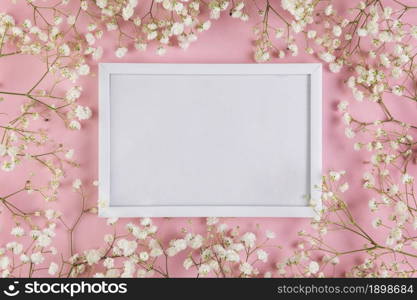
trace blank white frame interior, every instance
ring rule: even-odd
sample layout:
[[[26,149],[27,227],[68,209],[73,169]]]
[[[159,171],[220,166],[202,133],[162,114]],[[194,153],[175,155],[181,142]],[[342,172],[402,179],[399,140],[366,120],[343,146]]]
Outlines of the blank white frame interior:
[[[311,199],[320,201],[320,191],[313,187],[321,182],[322,166],[322,64],[121,64],[105,63],[99,65],[99,199],[102,204],[98,211],[102,217],[199,217],[203,216],[246,217],[312,217],[315,213],[309,204]]]

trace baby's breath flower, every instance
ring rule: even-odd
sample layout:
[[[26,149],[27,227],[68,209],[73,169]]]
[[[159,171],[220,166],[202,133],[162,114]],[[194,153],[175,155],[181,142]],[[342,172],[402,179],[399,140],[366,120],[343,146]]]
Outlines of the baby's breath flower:
[[[320,267],[318,263],[315,261],[311,261],[308,266],[308,270],[311,274],[315,274],[319,271]]]
[[[5,256],[1,256],[3,257],[0,257],[0,270],[5,270],[9,267],[10,263],[10,261],[9,257]]]
[[[252,265],[251,264],[247,262],[243,262],[240,266],[239,268],[240,270],[243,274],[248,276],[252,274],[253,270],[254,270]]]
[[[79,130],[81,129],[81,125],[78,121],[74,120],[72,120],[69,125],[69,127],[70,129]]]
[[[257,257],[260,261],[265,262],[268,260],[268,253],[266,253],[263,249],[262,251],[261,249],[257,251]]]
[[[351,138],[355,137],[355,132],[351,129],[353,128],[347,127],[345,129],[345,136],[350,139],[353,139]]]
[[[201,264],[198,269],[198,273],[202,276],[205,276],[209,274],[211,270],[211,269],[210,265],[206,264]]]
[[[75,109],[74,111],[76,116],[79,120],[86,120],[92,117],[92,112],[90,108],[86,106],[84,106],[78,105]]]
[[[372,222],[372,226],[375,228],[378,228],[381,224],[382,226],[382,220],[379,218],[375,218]]]
[[[349,185],[346,181],[345,183],[339,186],[339,190],[343,193],[347,191],[349,189]]]
[[[101,258],[101,253],[99,250],[95,249],[92,249],[84,252],[86,261],[90,266],[98,263]]]
[[[51,262],[51,263],[48,269],[48,274],[53,276],[57,274],[56,273],[58,272],[59,267],[55,262]]]
[[[17,227],[13,227],[11,231],[11,235],[18,237],[19,237],[23,236],[25,232],[24,229],[20,226],[15,226]]]
[[[74,154],[74,149],[70,149],[66,152],[65,157],[65,158],[69,159],[73,159],[72,158]]]
[[[41,252],[34,252],[36,253],[31,254],[30,258],[31,262],[35,265],[38,265],[44,262],[45,258]]]
[[[241,241],[245,244],[245,246],[249,248],[253,248],[255,246],[256,236],[255,234],[251,232],[247,232],[241,237]]]
[[[82,88],[78,86],[74,86],[76,87],[73,87],[69,90],[67,91],[66,96],[66,100],[70,102],[72,102],[79,98],[80,98],[81,94]]]
[[[276,236],[274,232],[267,230],[266,233],[266,237],[269,239],[274,239]]]
[[[207,218],[207,222],[206,220],[207,225],[211,226],[217,224],[219,221],[220,220],[216,217],[211,217]]]
[[[406,173],[402,175],[402,183],[405,184],[412,184],[414,180],[414,177]]]
[[[108,4],[108,0],[96,0],[96,3],[98,7],[104,9],[107,5]]]
[[[121,47],[117,49],[115,53],[116,57],[121,58],[125,56],[128,51],[129,50],[125,47]]]
[[[81,188],[82,185],[82,181],[79,179],[75,179],[73,182],[72,187],[77,190]]]

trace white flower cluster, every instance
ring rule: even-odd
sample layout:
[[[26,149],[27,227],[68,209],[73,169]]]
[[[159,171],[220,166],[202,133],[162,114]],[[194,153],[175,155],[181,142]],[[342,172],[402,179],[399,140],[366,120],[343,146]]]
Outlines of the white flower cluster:
[[[183,265],[185,269],[195,268],[200,276],[211,276],[215,275],[225,277],[231,277],[235,276],[246,277],[255,277],[259,275],[259,271],[255,265],[258,262],[267,262],[268,258],[268,253],[264,251],[261,247],[256,245],[257,236],[252,232],[249,232],[239,235],[238,228],[231,229],[224,223],[219,223],[219,218],[208,218],[207,222],[209,234],[206,238],[198,234],[187,233],[185,237],[188,247],[192,250],[184,261]],[[275,234],[268,230],[266,233],[267,240],[275,238]],[[247,261],[252,254],[257,258],[251,263]],[[238,274],[234,274],[237,270]]]
[[[90,32],[86,37],[88,44],[92,46],[95,42],[95,40],[102,37],[103,33],[99,28],[101,23],[108,31],[119,31],[119,46],[115,52],[116,57],[121,58],[125,56],[129,50],[128,43],[132,42],[137,50],[142,51],[146,50],[149,43],[154,42],[158,44],[156,52],[159,55],[164,55],[168,46],[172,44],[175,39],[179,46],[184,49],[188,48],[191,43],[197,40],[197,33],[208,30],[211,25],[210,20],[200,21],[200,5],[204,3],[197,1],[155,0],[148,13],[141,17],[135,14],[135,9],[138,5],[138,0],[125,0],[121,1],[111,0],[97,0],[96,5],[101,11],[100,18],[95,18],[89,28],[91,28]],[[227,9],[229,1],[211,1],[208,5],[210,12],[210,18],[216,19],[220,16],[220,12]],[[122,28],[117,19],[117,15],[121,15],[124,22],[132,24],[135,30],[129,33],[125,32]],[[98,51],[102,52],[102,49],[96,48],[91,50],[93,57]],[[241,19],[247,19],[247,15],[241,12],[242,8],[236,10],[242,13]],[[170,19],[164,17],[164,11],[172,15]]]
[[[282,0],[281,5],[283,9],[288,11],[295,19],[291,25],[295,33],[299,33],[305,28],[307,24],[311,24],[314,20],[313,18],[314,8],[315,8],[312,0]]]

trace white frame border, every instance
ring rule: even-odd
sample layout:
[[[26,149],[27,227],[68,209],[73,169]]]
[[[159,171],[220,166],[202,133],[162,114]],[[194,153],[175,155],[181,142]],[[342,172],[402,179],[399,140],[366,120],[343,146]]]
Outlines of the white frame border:
[[[316,211],[321,208],[321,192],[315,186],[320,184],[322,177],[322,65],[315,63],[291,64],[147,64],[125,63],[99,63],[99,200],[104,204],[99,206],[99,216],[104,217],[206,217],[210,216],[223,217],[313,217]],[[198,74],[203,75],[232,75],[245,74],[266,75],[270,74],[285,75],[310,75],[310,198],[318,202],[314,209],[309,206],[215,206],[111,206],[110,199],[110,86],[110,78],[111,74],[146,74],[153,75],[157,74],[182,75]]]

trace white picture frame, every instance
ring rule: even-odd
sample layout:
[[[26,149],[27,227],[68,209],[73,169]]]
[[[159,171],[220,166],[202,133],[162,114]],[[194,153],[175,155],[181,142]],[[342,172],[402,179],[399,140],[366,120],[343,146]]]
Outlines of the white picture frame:
[[[99,202],[99,216],[106,217],[313,217],[314,211],[309,203],[313,198],[320,207],[320,190],[313,187],[321,182],[322,168],[322,64],[162,64],[100,63],[99,68]],[[301,201],[298,193],[304,194]]]

